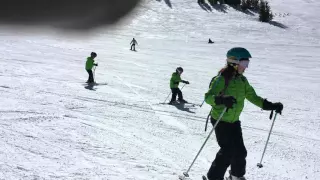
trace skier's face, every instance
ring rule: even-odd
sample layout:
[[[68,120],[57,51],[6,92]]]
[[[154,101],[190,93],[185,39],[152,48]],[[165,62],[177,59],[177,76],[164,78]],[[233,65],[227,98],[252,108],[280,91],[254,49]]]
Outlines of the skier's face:
[[[239,65],[238,63],[238,67],[237,70],[238,68],[238,73],[241,74],[243,74],[246,68],[248,68],[249,62],[249,60],[242,60],[244,61],[240,61]]]

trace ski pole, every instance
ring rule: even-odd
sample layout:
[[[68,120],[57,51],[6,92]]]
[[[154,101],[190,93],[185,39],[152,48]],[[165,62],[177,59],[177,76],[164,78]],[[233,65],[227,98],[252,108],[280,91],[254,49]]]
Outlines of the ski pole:
[[[218,119],[215,123],[207,138],[206,139],[198,152],[193,161],[186,172],[183,172],[184,177],[189,177],[189,174],[188,173],[196,160],[201,152],[206,143],[215,129],[217,125],[223,116],[227,109],[228,108],[224,108],[224,109],[220,115]],[[184,179],[183,177],[179,179]]]
[[[201,108],[203,104],[204,104],[205,100],[204,99],[200,106]]]
[[[262,162],[264,156],[267,146],[271,133],[273,128],[276,117],[278,113],[276,113],[273,120],[270,130],[268,136],[264,149],[260,162],[260,163],[257,164],[258,167],[261,168],[263,167]]]
[[[93,75],[94,83],[95,81],[95,72],[96,66],[94,66]]]
[[[170,92],[166,98],[163,103],[165,103],[168,98],[171,94],[173,92]],[[184,84],[180,90],[184,89],[183,88],[186,84]]]
[[[209,119],[212,109],[212,107],[207,117],[205,127],[205,132],[206,132]]]

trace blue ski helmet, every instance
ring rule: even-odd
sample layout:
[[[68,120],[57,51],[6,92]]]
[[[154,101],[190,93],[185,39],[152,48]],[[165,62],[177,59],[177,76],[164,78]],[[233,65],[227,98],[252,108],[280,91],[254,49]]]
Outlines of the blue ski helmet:
[[[231,49],[227,52],[227,54],[226,55],[228,59],[228,63],[230,59],[231,60],[237,60],[233,62],[230,63],[235,63],[236,61],[240,61],[241,59],[245,59],[247,60],[252,57],[250,53],[247,49],[240,47],[235,47]]]

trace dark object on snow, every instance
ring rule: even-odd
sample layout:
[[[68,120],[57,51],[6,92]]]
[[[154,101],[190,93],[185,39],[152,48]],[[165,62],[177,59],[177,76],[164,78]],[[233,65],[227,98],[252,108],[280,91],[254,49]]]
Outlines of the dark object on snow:
[[[131,46],[130,50],[135,51],[136,51],[135,48],[136,43],[138,46],[137,40],[136,42],[135,38],[133,38],[130,44],[131,44]]]
[[[241,4],[241,0],[224,0],[224,3],[230,5],[240,5]]]
[[[215,43],[209,38],[209,39],[208,43],[211,44]]]
[[[88,30],[107,25],[113,24],[119,21],[136,7],[140,0],[63,0],[0,0],[0,24],[7,25],[25,25],[37,27],[42,26],[71,30],[75,31],[84,30]]]

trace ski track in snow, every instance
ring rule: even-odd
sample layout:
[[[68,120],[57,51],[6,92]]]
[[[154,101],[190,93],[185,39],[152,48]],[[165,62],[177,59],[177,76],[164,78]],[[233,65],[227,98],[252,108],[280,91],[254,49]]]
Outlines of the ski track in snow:
[[[224,64],[225,52],[233,46],[244,46],[252,52],[253,58],[246,72],[246,76],[259,95],[271,101],[281,101],[284,105],[283,115],[277,118],[263,162],[264,167],[260,169],[255,166],[260,160],[270,127],[269,112],[262,111],[247,101],[241,117],[244,138],[248,153],[246,179],[286,180],[315,179],[320,177],[319,98],[319,67],[320,27],[317,15],[320,5],[318,1],[294,0],[269,0],[274,13],[290,13],[285,17],[276,16],[274,20],[288,28],[257,22],[258,16],[243,13],[227,6],[221,10],[212,7],[212,11],[205,11],[194,1],[189,0],[163,1],[145,0],[132,14],[136,17],[114,30],[101,30],[89,36],[78,37],[70,37],[66,35],[21,33],[16,31],[0,30],[0,139],[0,179],[10,180],[23,179],[107,179],[113,180],[126,179],[130,180],[169,179],[176,180],[189,166],[211,129],[210,124],[207,132],[204,132],[205,121],[210,108],[206,103],[203,107],[189,105],[181,106],[174,106],[162,104],[169,92],[169,79],[177,66],[182,66],[185,70],[181,77],[191,82],[183,90],[184,99],[200,105],[211,79]],[[200,179],[207,171],[219,148],[213,135],[203,150],[190,172],[191,179]],[[91,51],[96,51],[98,66],[95,73],[98,84],[89,88],[85,83],[87,76],[84,67],[86,58]],[[130,52],[128,44],[134,35],[138,41],[137,52]],[[208,37],[216,43],[211,45],[206,44]]]

